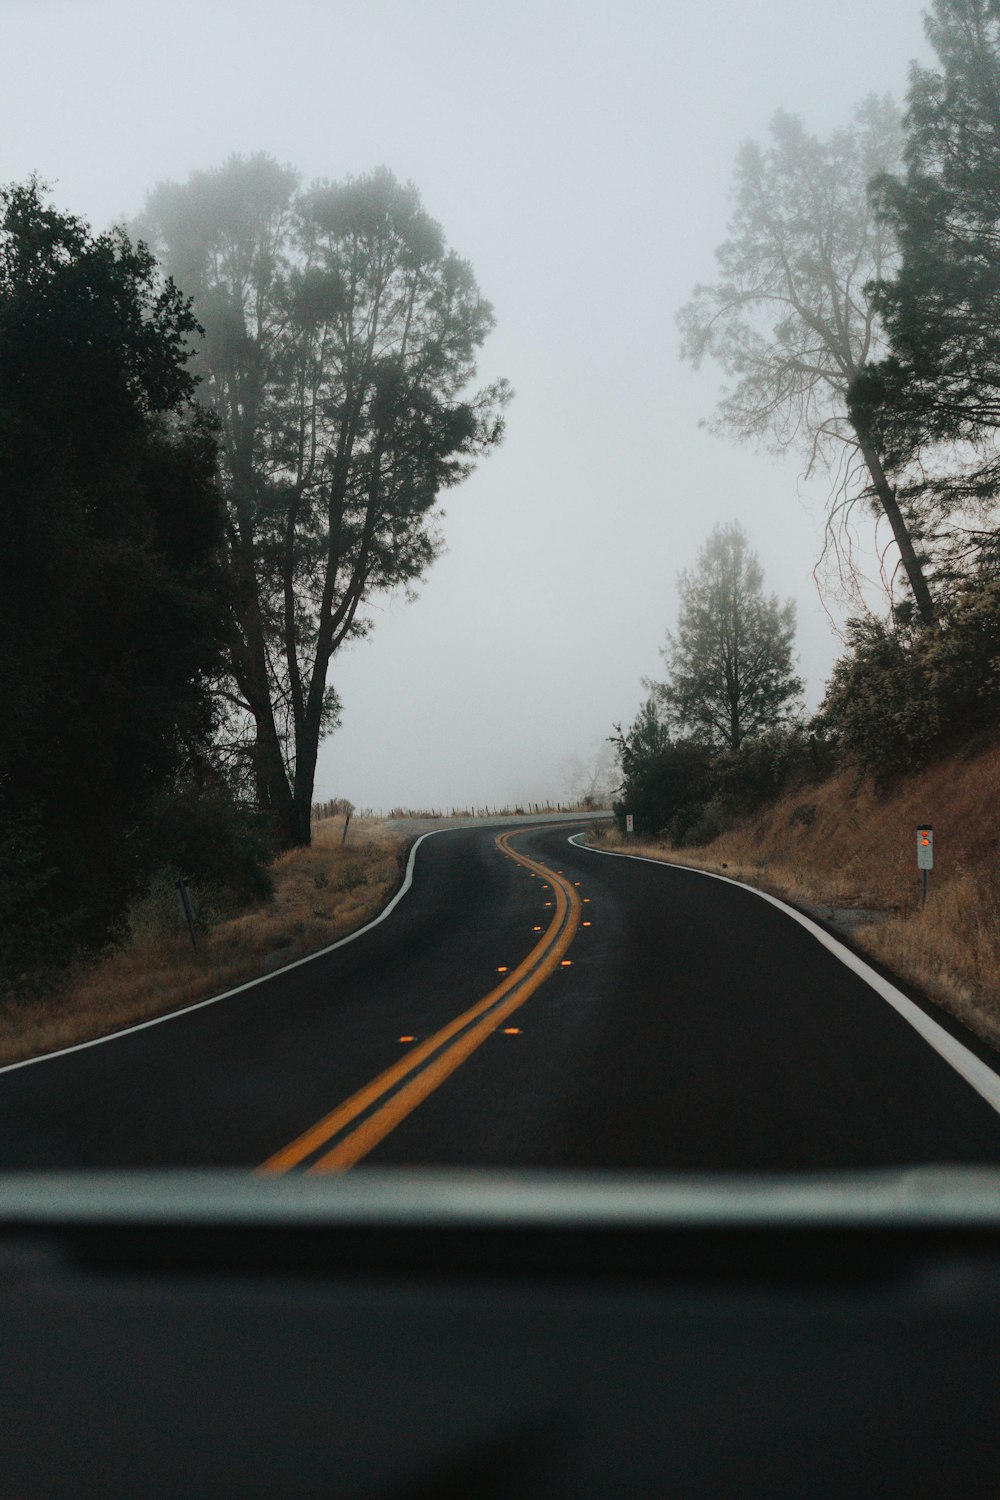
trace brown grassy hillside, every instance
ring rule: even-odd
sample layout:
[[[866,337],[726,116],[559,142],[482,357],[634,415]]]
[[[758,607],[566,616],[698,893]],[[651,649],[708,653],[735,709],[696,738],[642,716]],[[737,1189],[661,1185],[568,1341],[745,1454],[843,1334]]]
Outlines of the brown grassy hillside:
[[[634,851],[725,873],[803,904],[816,906],[851,935],[851,940],[955,1014],[978,1033],[1000,1048],[1000,744],[952,756],[882,792],[853,773],[842,773],[821,784],[803,788],[704,846],[687,849],[636,843]],[[934,824],[934,865],[926,910],[920,909],[920,879],[916,865],[916,824]]]

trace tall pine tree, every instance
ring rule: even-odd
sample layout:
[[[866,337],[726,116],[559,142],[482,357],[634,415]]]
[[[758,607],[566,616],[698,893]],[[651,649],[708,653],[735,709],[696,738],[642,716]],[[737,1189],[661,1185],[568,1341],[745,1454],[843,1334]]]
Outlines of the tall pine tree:
[[[738,751],[742,743],[787,720],[801,695],[803,684],[791,669],[796,614],[791,600],[780,606],[776,597],[763,595],[763,572],[740,525],[716,526],[699,556],[695,571],[679,575],[681,606],[676,635],[669,635],[663,654],[669,671],[666,683],[659,685],[658,694],[667,724],[678,733],[716,748]]]

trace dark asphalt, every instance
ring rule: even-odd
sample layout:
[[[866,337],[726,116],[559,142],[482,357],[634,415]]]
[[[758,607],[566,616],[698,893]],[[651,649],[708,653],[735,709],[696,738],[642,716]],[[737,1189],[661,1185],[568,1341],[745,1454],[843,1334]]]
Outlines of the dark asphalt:
[[[930,1163],[1000,1163],[1000,1116],[879,996],[789,917],[744,889],[673,868],[599,856],[568,844],[571,825],[520,832],[516,847],[580,882],[585,920],[569,952],[573,966],[557,970],[511,1019],[518,1035],[495,1033],[364,1160],[372,1165],[405,1164],[729,1171],[829,1170]],[[513,969],[530,952],[549,916],[541,881],[495,850],[495,828],[443,832],[424,841],[417,854],[414,885],[389,918],[357,941],[219,1003],[91,1048],[0,1074],[0,1169],[225,1165],[257,1166],[402,1056],[401,1036],[427,1037],[494,988],[501,964]]]

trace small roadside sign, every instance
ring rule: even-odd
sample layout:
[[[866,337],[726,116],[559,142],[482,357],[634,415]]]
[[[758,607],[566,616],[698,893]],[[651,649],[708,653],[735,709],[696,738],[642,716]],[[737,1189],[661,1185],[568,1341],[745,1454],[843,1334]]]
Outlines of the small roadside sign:
[[[921,900],[921,907],[925,907],[928,890],[928,872],[933,869],[933,825],[917,825],[917,866],[921,874],[922,885]]]
[[[933,830],[932,825],[917,825],[917,865],[919,870],[931,870],[933,866]]]
[[[633,814],[629,813],[626,816],[626,831],[630,836],[634,830],[634,819]]]

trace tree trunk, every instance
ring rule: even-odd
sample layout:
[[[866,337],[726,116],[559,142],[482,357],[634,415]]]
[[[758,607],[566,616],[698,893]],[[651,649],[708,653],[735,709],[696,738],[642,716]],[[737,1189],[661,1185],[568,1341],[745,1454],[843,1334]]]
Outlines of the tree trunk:
[[[256,718],[256,736],[254,748],[254,767],[258,807],[269,815],[274,834],[282,850],[298,847],[308,847],[311,842],[311,813],[318,745],[311,754],[297,745],[294,784],[290,785],[283,754],[269,711]]]
[[[230,646],[230,662],[234,677],[253,718],[255,727],[253,767],[258,807],[270,816],[274,833],[282,848],[294,847],[301,842],[292,787],[290,785],[279,735],[275,723],[268,676],[264,629],[260,614],[258,584],[248,518],[249,508],[244,506],[243,534],[238,530],[231,534],[231,557],[234,570],[245,592],[245,603],[235,609]]]
[[[289,784],[283,756],[268,702],[266,713],[256,717],[256,742],[254,748],[254,763],[258,805],[270,815],[275,834],[282,849],[309,842],[308,832],[304,840],[300,837],[296,806],[292,789]]]
[[[351,576],[338,606],[334,608],[334,589],[338,571],[337,518],[343,513],[343,496],[336,497],[331,484],[331,554],[328,558],[312,672],[307,691],[299,694],[300,707],[295,716],[295,766],[294,785],[289,794],[291,801],[286,847],[308,847],[311,842],[311,817],[327,670],[337,638],[338,627],[349,625],[364,588],[371,539],[378,516],[381,488],[380,471],[386,435],[384,427],[376,435],[372,460],[372,473],[367,500],[365,524]],[[287,781],[282,763],[282,779],[287,790]],[[290,654],[294,643],[289,643]]]
[[[921,621],[926,626],[932,626],[936,619],[936,610],[932,596],[894,491],[888,480],[877,453],[864,426],[854,421],[854,427],[862,455],[871,477],[874,490],[891,527]]]
[[[295,778],[293,796],[294,846],[307,847],[311,842],[311,812],[313,800],[319,737],[318,730],[315,735],[310,733],[303,744],[303,737],[297,740],[296,751]]]

